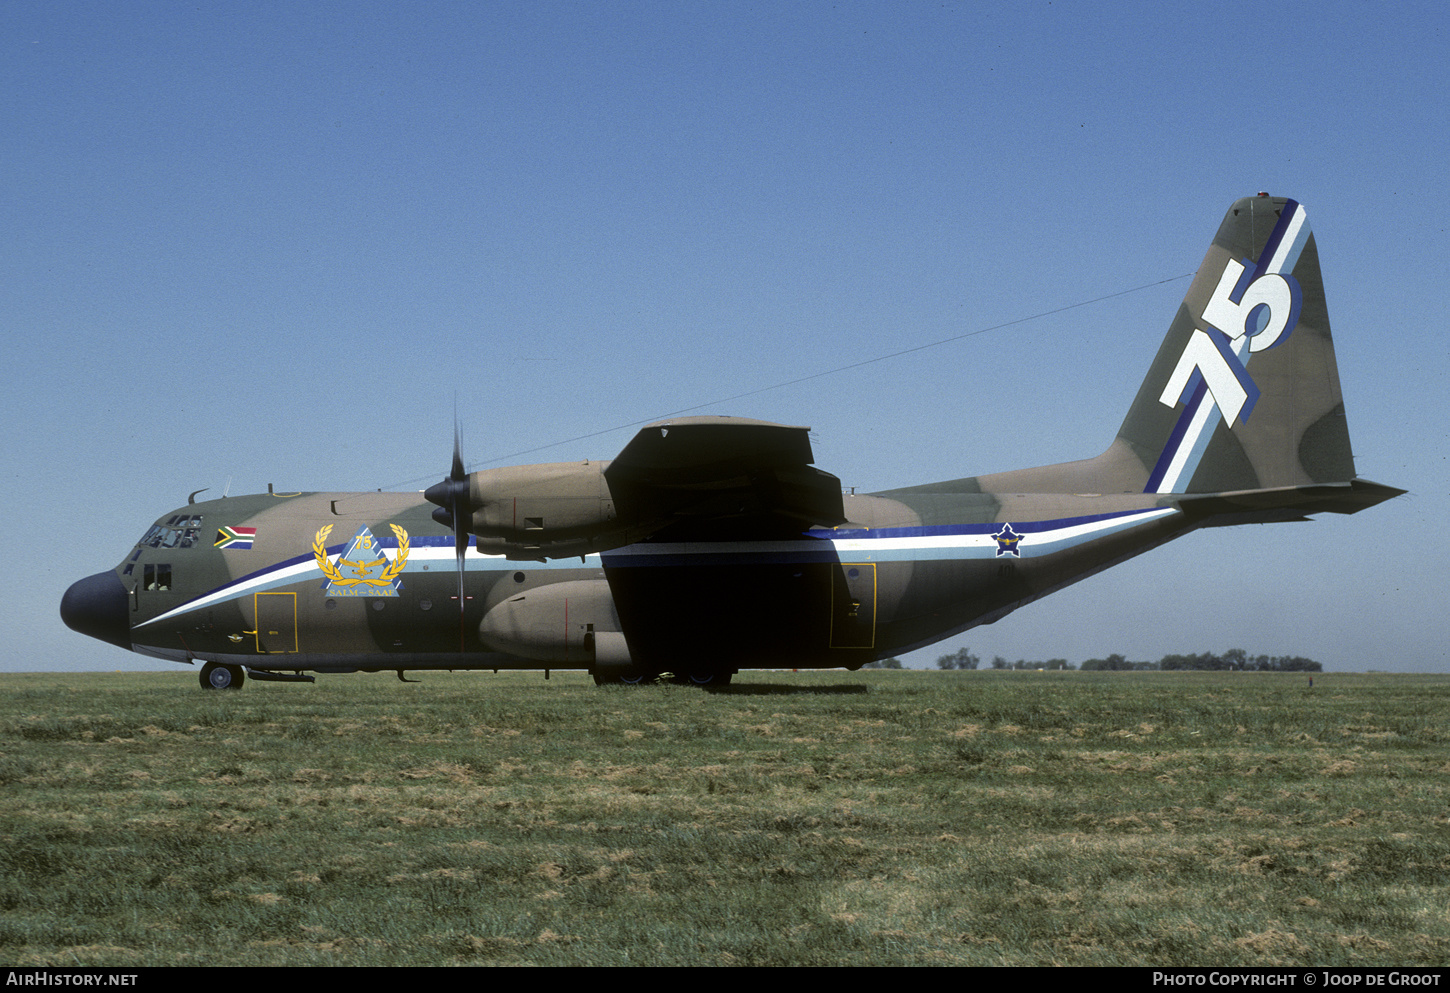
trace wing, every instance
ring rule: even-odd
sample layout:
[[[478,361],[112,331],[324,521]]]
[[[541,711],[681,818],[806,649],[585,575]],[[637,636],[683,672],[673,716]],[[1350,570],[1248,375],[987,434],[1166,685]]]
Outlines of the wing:
[[[677,540],[692,538],[761,538],[792,534],[812,526],[837,526],[845,521],[839,478],[814,467],[807,428],[730,417],[695,417],[660,422],[643,428],[603,473],[621,519],[647,523],[659,537]]]

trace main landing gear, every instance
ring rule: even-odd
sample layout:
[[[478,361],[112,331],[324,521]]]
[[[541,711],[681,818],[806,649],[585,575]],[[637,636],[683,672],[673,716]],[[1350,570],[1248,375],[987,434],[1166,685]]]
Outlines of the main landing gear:
[[[633,667],[602,672],[596,670],[592,676],[597,686],[616,685],[639,685],[652,683],[661,676],[660,672]],[[671,681],[683,685],[690,685],[713,689],[728,686],[733,676],[732,672],[702,669],[679,671],[675,672]]]
[[[241,666],[229,665],[224,665],[208,661],[202,668],[199,674],[199,680],[201,688],[209,690],[239,690],[245,682],[245,674]]]
[[[727,671],[703,670],[697,670],[677,674],[677,679],[684,684],[714,689],[728,686],[732,679],[733,673]]]
[[[637,667],[628,667],[603,671],[595,670],[593,674],[594,683],[598,686],[615,685],[624,685],[633,686],[651,683],[658,678],[659,673],[644,670]]]

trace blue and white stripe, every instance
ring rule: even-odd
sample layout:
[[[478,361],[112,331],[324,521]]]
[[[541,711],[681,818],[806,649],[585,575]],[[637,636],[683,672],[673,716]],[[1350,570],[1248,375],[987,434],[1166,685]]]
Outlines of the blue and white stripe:
[[[603,556],[604,565],[617,568],[693,565],[762,564],[793,562],[847,562],[860,563],[900,561],[989,560],[997,558],[999,545],[994,535],[1002,531],[1005,521],[985,524],[861,529],[813,529],[805,540],[759,542],[642,543],[608,552]],[[1143,525],[1178,512],[1173,508],[1163,507],[1036,522],[1011,521],[1012,528],[1022,536],[1016,547],[1021,559],[1038,558]]]

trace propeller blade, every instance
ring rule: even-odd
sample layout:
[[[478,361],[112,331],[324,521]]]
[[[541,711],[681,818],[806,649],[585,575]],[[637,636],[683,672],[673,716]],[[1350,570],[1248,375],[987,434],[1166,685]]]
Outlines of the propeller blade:
[[[472,512],[468,474],[461,453],[461,432],[456,415],[452,464],[447,478],[427,488],[424,492],[425,499],[437,506],[430,516],[454,532],[458,583],[458,597],[460,612],[460,651],[464,641],[463,621],[465,606],[465,559],[470,536]]]
[[[453,456],[453,460],[450,475],[450,481],[460,481],[466,479],[466,472],[461,453],[461,433],[459,423],[455,417],[455,430]]]
[[[462,523],[467,519],[471,524],[471,510],[468,506],[469,490],[466,471],[461,454],[461,430],[455,415],[455,425],[453,458],[449,481],[452,504],[450,508],[454,522],[455,544],[458,578],[460,615],[464,608],[464,593],[465,559],[469,533]]]

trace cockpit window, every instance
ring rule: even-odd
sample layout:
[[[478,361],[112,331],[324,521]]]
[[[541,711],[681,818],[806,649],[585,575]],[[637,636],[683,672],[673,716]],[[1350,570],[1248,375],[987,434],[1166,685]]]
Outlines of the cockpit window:
[[[153,525],[137,544],[154,548],[190,548],[200,543],[202,515],[175,515],[165,524]]]

